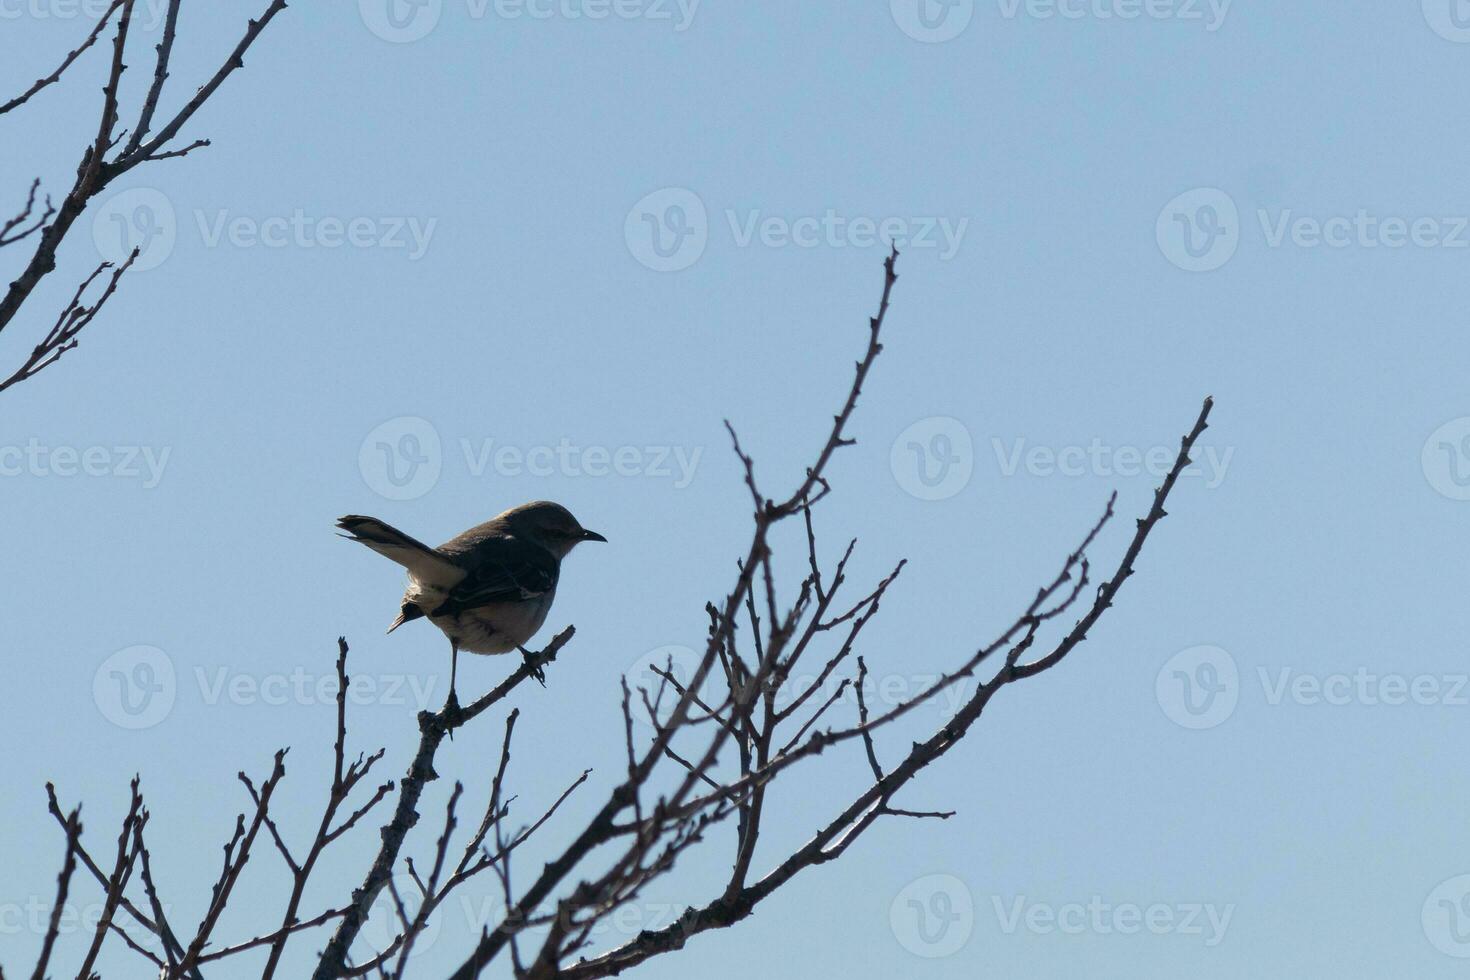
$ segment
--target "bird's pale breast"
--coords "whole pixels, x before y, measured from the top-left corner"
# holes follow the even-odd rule
[[[494,603],[446,615],[430,617],[431,622],[459,644],[461,650],[481,654],[497,654],[510,652],[527,643],[543,624],[554,597],[554,589],[534,600],[507,603]]]

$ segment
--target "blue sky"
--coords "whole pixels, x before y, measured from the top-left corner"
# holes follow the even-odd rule
[[[772,493],[797,481],[844,392],[880,287],[885,236],[904,249],[886,340],[818,520],[829,555],[855,534],[854,588],[911,559],[866,638],[867,662],[899,691],[953,664],[1010,622],[1118,490],[1120,518],[1093,549],[1098,568],[1114,564],[1157,482],[1156,465],[1212,394],[1218,403],[1200,455],[1115,607],[1064,665],[997,698],[969,739],[912,786],[902,805],[959,810],[950,822],[880,824],[840,862],[802,875],[742,925],[640,969],[644,976],[1168,977],[1458,975],[1470,953],[1462,550],[1470,487],[1470,395],[1466,395],[1470,130],[1447,106],[1470,72],[1470,11],[1449,0],[1370,5],[1189,0],[900,0],[846,4],[435,0],[419,5],[293,4],[184,134],[212,148],[136,169],[94,204],[62,248],[60,267],[0,339],[0,358],[17,363],[98,256],[144,244],[141,264],[63,362],[5,395],[0,437],[6,572],[0,731],[8,745],[0,839],[0,962],[28,970],[63,845],[41,788],[52,779],[103,849],[138,771],[151,808],[156,874],[185,921],[196,915],[244,793],[235,771],[264,774],[276,746],[292,746],[280,812],[299,839],[313,826],[332,735],[329,678],[339,633],[353,644],[355,746],[388,749],[384,774],[404,769],[420,700],[443,698],[448,644],[422,622],[385,637],[402,583],[393,565],[332,535],[338,514],[371,513],[435,542],[524,499],[556,498],[611,541],[571,555],[547,628],[579,627],[545,689],[523,690],[511,779],[525,821],[587,765],[593,781],[549,829],[576,827],[619,772],[617,677],[704,635],[703,602],[724,593],[745,540],[748,500],[721,424],[734,422]],[[0,187],[15,201],[35,175],[59,193],[95,120],[101,50],[3,124]],[[87,33],[71,2],[0,0],[4,88],[20,90]],[[812,767],[782,795],[757,868],[802,842],[866,776],[853,747]],[[187,7],[171,84],[191,93],[263,3]],[[709,895],[730,851],[724,838],[601,938],[608,944]],[[460,962],[497,887],[487,880],[453,907],[417,961],[431,977]],[[501,731],[497,715],[445,748],[439,768],[482,806]],[[262,846],[222,934],[243,937],[287,887],[277,857]],[[339,898],[321,883],[358,880],[376,837],[370,830],[329,856],[307,911]],[[486,689],[512,664],[477,657],[461,663],[460,684]],[[888,736],[895,755],[937,714]],[[449,778],[430,787],[424,813],[441,810]],[[294,943],[297,974],[321,938]],[[138,971],[113,949],[104,974]]]

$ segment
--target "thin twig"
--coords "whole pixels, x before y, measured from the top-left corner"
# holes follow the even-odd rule
[[[22,105],[43,89],[59,81],[63,73],[76,61],[79,56],[96,42],[113,14],[125,0],[113,0],[82,44],[68,53],[59,66],[50,74],[35,81],[32,86],[20,95],[0,105],[0,116]]]

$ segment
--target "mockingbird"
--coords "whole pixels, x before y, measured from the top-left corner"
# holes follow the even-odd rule
[[[389,633],[406,622],[425,617],[449,637],[452,653],[449,703],[456,706],[455,681],[458,651],[496,655],[519,649],[529,662],[531,655],[523,646],[541,628],[556,593],[561,559],[581,541],[607,541],[601,534],[585,529],[565,507],[550,501],[535,501],[510,509],[434,549],[375,518],[351,515],[340,518],[336,526],[351,538],[408,569],[408,583],[399,615],[389,627]],[[544,676],[538,668],[534,674],[544,685]]]

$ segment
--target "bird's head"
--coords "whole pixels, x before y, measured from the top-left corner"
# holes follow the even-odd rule
[[[551,501],[533,501],[505,512],[501,518],[512,533],[541,545],[559,557],[563,557],[578,544],[584,541],[606,542],[606,538],[596,532],[585,529],[565,507]]]

